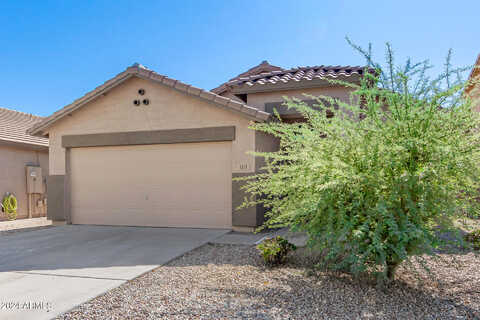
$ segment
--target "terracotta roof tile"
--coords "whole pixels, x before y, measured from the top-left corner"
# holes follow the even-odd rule
[[[202,91],[202,89],[192,86],[189,86],[188,91],[189,94],[194,95],[199,95]]]
[[[242,86],[242,85],[251,86],[259,84],[261,85],[266,84],[275,84],[279,82],[285,83],[291,81],[310,81],[316,79],[330,78],[349,77],[353,75],[362,75],[365,67],[357,66],[352,67],[350,66],[315,66],[311,67],[300,67],[294,68],[280,72],[263,73],[246,77],[241,77],[228,82],[229,85]],[[373,72],[373,69],[368,70]]]
[[[177,81],[175,85],[175,89],[177,89],[181,91],[188,91],[188,88],[191,86],[184,83],[180,82]]]
[[[284,70],[283,68],[269,64],[268,61],[264,60],[260,64],[256,66],[251,68],[245,72],[240,74],[233,78],[228,81],[231,81],[238,78],[243,77],[265,73],[266,74],[272,72],[280,72]]]
[[[48,147],[48,139],[30,135],[26,133],[27,129],[43,120],[43,117],[36,116],[17,111],[4,108],[0,108],[0,140],[15,143]]]
[[[274,68],[279,68],[268,72],[250,72],[250,70],[234,78],[214,89],[211,90],[218,94],[222,93],[233,87],[250,87],[258,85],[267,85],[284,84],[290,82],[311,81],[316,79],[335,78],[347,78],[356,75],[360,76],[363,75],[365,67],[361,66],[327,66],[321,65],[319,66],[310,66],[293,68],[286,70],[279,67]],[[374,72],[374,69],[368,68],[369,72]]]
[[[229,99],[231,100],[229,101],[228,106],[230,106],[230,107],[235,109],[240,110],[242,106],[242,103]]]
[[[218,87],[211,90],[213,92],[217,94],[223,93],[224,92],[228,90],[228,83],[232,81],[243,77],[247,77],[252,75],[256,75],[264,73],[267,74],[271,72],[281,72],[285,70],[280,67],[269,64],[268,61],[264,60],[266,61],[262,61],[259,65],[255,66],[231,79],[227,82],[223,84]]]

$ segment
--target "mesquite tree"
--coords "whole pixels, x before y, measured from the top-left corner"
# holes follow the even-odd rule
[[[392,280],[397,266],[410,256],[433,252],[440,242],[439,231],[453,228],[453,220],[475,209],[479,174],[480,153],[478,128],[479,119],[462,93],[465,84],[459,75],[466,69],[452,69],[450,62],[451,51],[448,55],[444,73],[434,79],[427,76],[431,72],[429,62],[413,63],[409,60],[401,67],[395,66],[390,45],[386,46],[386,67],[373,62],[370,47],[366,50],[352,44],[366,59],[371,71],[366,69],[359,84],[334,80],[334,84],[352,88],[351,102],[347,102],[325,96],[315,97],[317,104],[310,108],[299,100],[286,98],[285,104],[301,113],[307,121],[300,123],[283,123],[279,121],[252,125],[253,129],[275,136],[280,140],[280,150],[276,152],[253,153],[267,161],[262,171],[254,176],[239,179],[244,181],[244,190],[249,194],[242,206],[261,204],[268,209],[266,227],[284,226],[307,232],[311,247],[323,253],[323,265],[357,274],[363,272],[374,273],[379,280]]]

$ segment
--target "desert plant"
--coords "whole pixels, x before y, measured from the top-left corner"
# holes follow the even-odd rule
[[[256,246],[260,252],[263,258],[265,263],[270,266],[278,265],[284,263],[286,259],[289,252],[296,250],[296,246],[285,239],[279,236],[267,239],[266,239]]]
[[[477,230],[472,232],[471,232],[465,235],[464,239],[471,245],[474,250],[480,250],[480,229]]]
[[[275,136],[280,140],[280,150],[276,152],[258,152],[253,154],[265,159],[266,164],[262,171],[254,176],[237,179],[244,181],[244,190],[249,194],[242,206],[262,204],[268,209],[266,227],[287,226],[296,231],[305,231],[309,237],[309,245],[323,254],[322,266],[356,273],[373,272],[379,281],[392,280],[398,265],[412,255],[431,253],[441,242],[439,231],[452,229],[454,219],[468,211],[475,210],[479,173],[480,150],[478,129],[479,117],[462,93],[465,84],[460,77],[465,68],[455,69],[450,66],[451,51],[448,55],[445,72],[433,79],[428,76],[430,68],[429,62],[413,63],[409,60],[401,67],[395,66],[391,47],[388,43],[386,68],[374,62],[370,51],[353,45],[366,59],[371,70],[366,68],[358,84],[331,79],[334,84],[352,88],[351,100],[347,102],[325,96],[317,97],[317,105],[312,108],[298,100],[285,98],[288,108],[294,108],[304,116],[307,122],[290,124],[279,121],[252,125],[253,129]],[[327,111],[336,115],[329,118]]]

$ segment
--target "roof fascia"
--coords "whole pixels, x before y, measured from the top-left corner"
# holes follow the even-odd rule
[[[103,87],[92,91],[70,104],[48,117],[43,121],[38,123],[38,124],[27,130],[27,133],[31,135],[43,137],[47,135],[47,133],[43,131],[56,121],[73,112],[81,107],[86,104],[94,100],[108,91],[122,83],[134,75],[128,72],[124,72],[114,77],[116,78],[111,79],[111,83],[105,83]]]

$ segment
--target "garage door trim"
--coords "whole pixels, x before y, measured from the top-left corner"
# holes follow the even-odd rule
[[[235,140],[235,126],[223,126],[219,127],[211,127],[182,129],[160,130],[104,133],[76,135],[66,135],[62,136],[62,147],[66,148],[77,147],[121,146],[132,145],[165,144],[184,143],[207,142],[212,142],[231,141]]]
[[[183,129],[161,130],[126,132],[118,132],[80,135],[66,135],[62,136],[62,145],[65,149],[65,173],[64,196],[64,207],[66,222],[72,224],[71,205],[71,170],[70,166],[71,148],[80,147],[124,146],[131,145],[164,144],[183,143],[206,142],[212,142],[231,141],[235,140],[235,126],[223,126],[221,127],[210,127]]]

